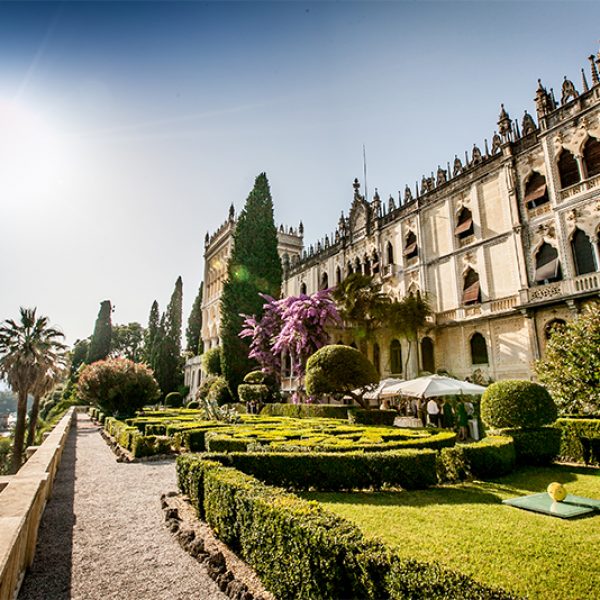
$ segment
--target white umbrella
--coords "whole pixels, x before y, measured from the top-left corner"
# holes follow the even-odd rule
[[[386,392],[393,395],[404,395],[422,398],[456,395],[480,395],[485,391],[485,387],[468,382],[459,380],[444,376],[436,375],[428,375],[419,378],[399,383],[387,388]]]
[[[398,392],[392,393],[388,391],[391,387],[403,382],[403,379],[393,378],[387,378],[380,381],[376,388],[365,393],[364,393],[363,397],[369,400],[376,400],[388,397],[392,397],[398,395]]]

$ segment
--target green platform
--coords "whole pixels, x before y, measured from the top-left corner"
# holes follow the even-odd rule
[[[568,494],[563,502],[554,502],[546,492],[542,493],[524,496],[503,501],[504,504],[531,511],[565,519],[575,518],[593,514],[593,513],[600,514],[600,501]]]

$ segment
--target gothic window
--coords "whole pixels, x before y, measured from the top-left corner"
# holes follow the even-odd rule
[[[362,273],[362,268],[361,263],[359,258],[357,257],[355,260],[355,272],[358,273]]]
[[[364,275],[370,276],[371,274],[371,263],[369,258],[366,254],[364,257],[364,262],[363,271]]]
[[[575,158],[572,153],[565,149],[563,149],[558,160],[558,166],[561,188],[565,188],[580,182],[580,175],[578,166]]]
[[[307,288],[306,283],[302,282],[300,286],[300,294],[302,295],[306,295],[307,293]]]
[[[561,268],[557,250],[549,244],[544,242],[537,252],[535,260],[536,264],[535,278],[535,283],[542,284],[562,280]]]
[[[577,276],[596,271],[596,264],[593,247],[587,235],[581,229],[576,229],[571,239],[571,245]]]
[[[286,352],[283,354],[282,375],[285,379],[286,378],[292,377],[292,364],[291,355]]]
[[[320,285],[320,290],[324,290],[328,289],[329,285],[328,280],[328,274],[324,271],[321,276]]]
[[[467,207],[463,207],[458,215],[457,224],[455,228],[455,234],[459,239],[463,239],[470,236],[474,233],[472,213]]]
[[[391,370],[392,374],[402,374],[402,351],[400,342],[396,339],[393,339],[390,345],[390,358]]]
[[[354,272],[353,266],[351,262],[348,262],[347,268],[347,272],[348,276],[353,274]]]
[[[387,251],[387,264],[389,265],[393,265],[394,263],[394,252],[392,243],[388,240],[386,249]]]
[[[586,167],[588,177],[591,177],[600,173],[600,142],[595,138],[589,138],[584,146],[583,155]]]
[[[378,374],[380,373],[380,349],[378,343],[374,343],[373,350],[373,363],[375,367]]]
[[[341,270],[339,266],[336,269],[336,285],[338,285],[341,283],[342,277]]]
[[[486,341],[483,335],[477,332],[471,337],[470,341],[471,361],[472,365],[477,365],[488,364],[489,360],[488,357],[487,346]]]
[[[372,270],[373,274],[375,274],[379,273],[380,269],[379,261],[379,257],[378,253],[374,249],[372,256]]]
[[[525,201],[527,209],[530,210],[546,203],[549,201],[545,177],[535,171],[529,178],[525,187]]]
[[[473,269],[469,268],[464,278],[463,293],[463,304],[467,305],[479,303],[481,302],[481,296],[479,276]]]
[[[433,340],[429,337],[424,337],[421,342],[422,367],[424,371],[427,371],[431,373],[435,373],[435,369],[434,350]]]
[[[556,327],[561,327],[567,324],[563,319],[553,319],[546,324],[544,330],[544,334],[547,341],[551,337]]]
[[[418,256],[418,249],[417,240],[416,236],[414,232],[410,231],[406,237],[403,255],[409,260]]]

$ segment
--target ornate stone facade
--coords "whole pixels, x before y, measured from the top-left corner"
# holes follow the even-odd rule
[[[570,318],[584,304],[600,297],[600,84],[598,74],[599,55],[591,58],[591,88],[583,72],[581,93],[569,79],[564,78],[560,105],[539,81],[536,96],[537,122],[526,111],[520,128],[502,105],[497,130],[492,137],[491,152],[486,139],[483,153],[476,144],[463,163],[457,155],[445,170],[438,166],[436,175],[424,176],[413,192],[407,185],[401,197],[382,203],[377,192],[370,203],[360,192],[360,183],[355,179],[353,199],[348,217],[342,214],[335,232],[292,261],[284,283],[284,295],[295,295],[334,285],[356,270],[375,276],[389,295],[397,298],[418,290],[427,294],[435,315],[419,342],[418,355],[406,374],[398,371],[398,351],[406,357],[407,343],[383,331],[368,350],[383,376],[393,374],[413,376],[420,370],[444,370],[460,377],[472,376],[476,369],[494,379],[531,377],[533,361],[543,353],[551,322]],[[343,341],[352,342],[347,332]]]

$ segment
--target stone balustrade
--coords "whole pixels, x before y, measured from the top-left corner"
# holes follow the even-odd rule
[[[0,482],[0,600],[12,600],[17,594],[27,568],[32,564],[35,553],[38,529],[45,506],[52,490],[52,486],[76,409],[71,407],[30,458],[15,475],[3,478]]]
[[[570,279],[537,286],[521,291],[521,304],[528,304],[542,302],[564,297],[565,298],[592,291],[598,291],[600,294],[600,273],[596,272],[583,275]]]

